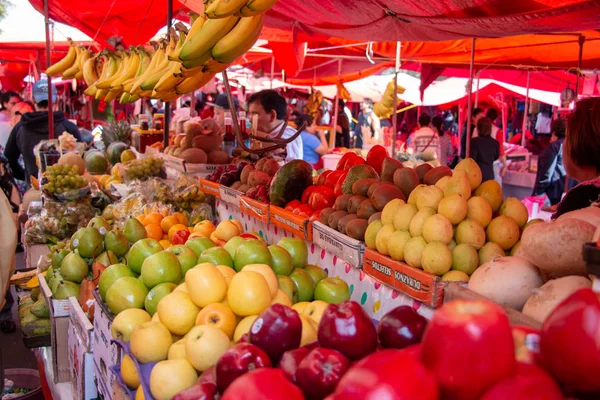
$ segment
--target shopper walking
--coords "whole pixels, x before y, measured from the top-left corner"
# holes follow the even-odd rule
[[[361,105],[361,111],[358,117],[358,122],[355,127],[354,136],[354,148],[362,149],[364,142],[370,142],[370,139],[377,139],[380,128],[380,123],[379,119],[375,114],[373,110],[374,103],[371,99],[365,98]]]
[[[478,120],[477,127],[479,136],[475,138],[471,142],[470,157],[475,161],[476,161],[482,172],[482,181],[494,180],[494,174],[493,163],[500,157],[499,143],[495,139],[491,137],[492,129],[492,122],[488,117],[484,117]]]

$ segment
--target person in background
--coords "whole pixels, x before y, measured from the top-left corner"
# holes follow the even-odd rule
[[[437,115],[432,118],[431,123],[431,127],[435,133],[437,133],[439,140],[440,156],[439,160],[441,166],[448,166],[448,157],[453,156],[453,152],[452,139],[450,135],[445,133],[443,126],[443,120],[441,116]]]
[[[501,184],[501,180],[504,173],[501,171],[506,164],[506,158],[504,148],[504,131],[499,128],[495,123],[498,117],[497,111],[493,108],[489,108],[486,112],[486,117],[492,121],[492,128],[491,137],[497,140],[499,144],[500,156],[498,160],[494,163],[494,167],[495,179]],[[473,139],[479,135],[477,128],[473,132]]]
[[[471,121],[471,129],[468,136],[470,140],[473,136],[473,133],[476,127],[479,120],[484,117],[484,111],[480,108],[476,108],[472,110]],[[462,159],[466,158],[467,131],[467,123],[465,123],[461,135],[460,158]]]
[[[566,173],[563,161],[563,145],[566,134],[566,121],[563,117],[554,121],[551,126],[552,134],[551,142],[540,155],[538,159],[538,167],[533,195],[536,196],[546,195],[551,206],[560,203],[565,186]]]
[[[483,117],[478,120],[477,127],[479,136],[471,140],[470,157],[477,163],[481,170],[482,174],[482,182],[489,180],[494,180],[494,174],[493,163],[499,158],[500,154],[499,145],[498,141],[491,137],[493,123],[488,117]]]
[[[350,122],[347,115],[345,111],[345,104],[344,100],[340,98],[338,101],[338,112],[336,130],[335,147],[341,147],[350,148]]]
[[[415,131],[409,141],[408,149],[412,149],[413,154],[428,152],[436,153],[438,160],[441,160],[440,138],[436,132],[430,128],[431,118],[428,114],[422,113],[419,119],[419,129]]]
[[[11,168],[16,179],[25,180],[29,186],[30,176],[38,176],[38,169],[34,153],[34,147],[43,140],[48,140],[48,80],[40,80],[35,83],[33,87],[32,93],[35,103],[36,112],[27,113],[22,116],[21,120],[12,130],[8,139],[4,153],[9,162]],[[80,133],[77,127],[72,123],[66,119],[63,113],[59,111],[53,112],[54,130],[56,138],[65,131],[74,136],[77,141],[81,141]],[[23,155],[23,159],[25,166],[25,170],[20,166],[18,160],[20,155]],[[56,88],[52,87],[53,101],[56,97]]]
[[[217,96],[214,103],[212,104],[214,107],[214,118],[217,123],[220,127],[223,127],[225,120],[224,120],[226,112],[231,110],[229,104],[228,99],[226,94],[222,93]],[[236,113],[239,109],[239,101],[236,96],[233,99],[236,110]]]
[[[358,117],[358,122],[355,127],[354,136],[354,148],[358,148],[362,149],[365,136],[364,132],[372,138],[378,139],[377,138],[380,128],[380,123],[379,119],[375,114],[373,110],[374,103],[371,99],[365,98],[361,105],[361,111]]]
[[[22,101],[21,97],[17,93],[13,91],[6,91],[0,98],[0,122],[10,122],[12,118],[12,110],[13,106]]]
[[[0,250],[3,255],[0,260],[0,310],[0,330],[5,333],[11,333],[15,331],[16,327],[12,317],[12,305],[14,301],[10,293],[10,278],[15,270],[15,253],[17,245],[17,228],[12,206],[4,193],[4,191],[0,190],[0,225],[3,229],[2,241],[0,243]]]
[[[310,164],[317,170],[321,168],[323,163],[322,162],[321,156],[328,153],[329,149],[325,135],[322,130],[317,130],[317,125],[315,120],[312,116],[305,114],[301,114],[296,116],[295,124],[300,127],[304,123],[306,123],[306,127],[301,134],[303,146],[303,159]]]
[[[256,115],[258,120],[257,125],[258,134],[262,134],[271,137],[276,137],[284,125],[287,108],[286,100],[274,90],[263,90],[252,94],[248,100],[248,106],[250,117]],[[285,151],[286,152],[285,161],[290,161],[296,159],[303,159],[303,144],[302,137],[298,136],[295,140],[287,144]],[[291,127],[287,126],[282,134],[281,138],[286,139],[291,137],[297,132]]]
[[[11,128],[18,124],[24,114],[29,113],[34,111],[35,107],[31,102],[27,101],[23,101],[18,103],[13,107],[12,112],[12,124]]]

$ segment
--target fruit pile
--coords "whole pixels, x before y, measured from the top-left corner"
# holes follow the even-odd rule
[[[170,140],[170,144],[164,151],[165,154],[180,158],[189,164],[228,164],[230,160],[229,155],[222,150],[223,137],[221,128],[214,119],[210,118],[202,120],[198,118],[193,118],[185,123],[185,134],[178,135]]]
[[[122,176],[127,182],[136,179],[141,180],[145,180],[151,177],[160,177],[166,180],[166,172],[164,166],[164,159],[151,157],[140,159],[136,159],[123,166]]]
[[[49,311],[45,299],[41,295],[39,287],[32,289],[31,293],[20,298],[19,302],[18,311],[20,326],[26,336],[30,337],[34,336],[49,335],[51,330],[50,326]]]
[[[83,188],[88,185],[88,181],[79,174],[79,165],[60,164],[56,164],[47,168],[43,175],[42,183],[43,185],[43,191],[52,195],[59,194],[63,194]]]

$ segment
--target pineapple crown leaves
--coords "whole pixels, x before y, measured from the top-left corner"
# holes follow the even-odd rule
[[[102,140],[107,148],[111,143],[116,142],[123,142],[127,144],[130,144],[131,127],[128,121],[121,120],[117,121],[113,120],[103,127],[101,136]]]

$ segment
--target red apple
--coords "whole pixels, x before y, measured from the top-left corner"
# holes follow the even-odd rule
[[[369,355],[351,367],[340,381],[334,393],[326,400],[374,400],[391,399],[414,400],[439,400],[438,386],[433,374],[422,365],[419,360],[411,356],[404,350],[387,349]]]
[[[515,349],[515,357],[517,361],[530,364],[534,364],[539,355],[540,331],[536,329],[526,326],[517,325],[512,327],[512,332]]]
[[[497,382],[512,375],[515,367],[514,346],[509,320],[500,306],[488,300],[454,300],[438,309],[429,323],[422,341],[421,358],[423,364],[437,377],[444,399],[455,400],[470,400],[479,399],[483,393]]]
[[[544,323],[541,331],[540,352],[541,363],[553,376],[569,390],[594,393],[600,391],[600,303],[599,296],[590,289],[581,289],[570,296],[557,306],[547,318]]]
[[[334,349],[340,352],[352,360],[358,360],[375,351],[377,344],[377,333],[372,321],[361,306],[357,303],[353,301],[349,301],[336,305],[332,304],[327,307],[323,314],[319,325],[318,334],[318,338],[319,344],[323,347]]]
[[[299,364],[296,374],[296,383],[302,390],[309,399],[323,399],[334,391],[338,383],[350,366],[350,361],[342,354],[338,351],[324,348],[318,348],[311,351]]]
[[[291,381],[295,383],[297,370],[300,363],[308,354],[312,350],[305,346],[297,349],[287,351],[283,354],[281,358],[278,366],[285,374],[287,378]]]
[[[259,315],[252,325],[248,337],[249,343],[256,345],[267,353],[271,359],[272,362],[275,366],[281,357],[286,351],[298,348],[300,346],[302,334],[302,323],[299,315],[296,310],[281,304],[273,304]]]
[[[206,370],[200,375],[197,381],[197,384],[208,383],[212,383],[216,386],[216,378],[215,369],[214,367]]]
[[[420,359],[422,346],[420,345],[422,344],[415,344],[410,346],[409,346],[402,349],[402,351],[406,354],[416,358],[416,359]]]
[[[522,363],[518,363],[515,374],[497,383],[489,390],[484,395],[480,400],[560,400],[564,399],[560,389],[553,379],[547,372],[535,365]]]
[[[271,362],[268,355],[262,350],[256,346],[248,343],[238,343],[226,351],[219,359],[215,367],[217,386],[220,392],[224,392],[231,383],[236,379],[249,371],[260,368],[271,367]]]
[[[416,311],[413,307],[407,306],[400,306],[395,308],[383,316],[378,325],[377,330],[379,339],[384,348],[394,348],[401,349],[414,344],[420,343],[428,321]]]
[[[288,380],[280,369],[266,368],[263,368],[251,371],[237,379],[230,385],[221,398],[221,400],[304,400],[301,390]]]
[[[172,400],[215,400],[219,399],[219,394],[216,385],[211,383],[203,383],[201,384],[197,384],[186,389],[180,392],[173,397]]]

